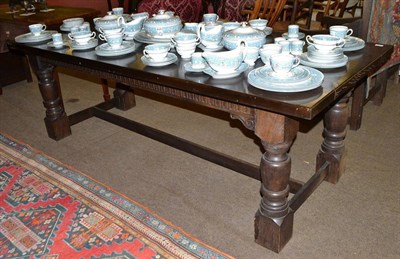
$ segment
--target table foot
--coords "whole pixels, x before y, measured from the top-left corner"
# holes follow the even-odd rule
[[[327,112],[324,117],[324,140],[317,156],[316,167],[316,171],[326,163],[329,163],[328,172],[327,176],[325,180],[331,183],[336,184],[345,170],[345,158],[346,156],[344,139],[346,135],[346,128],[348,120],[348,102],[350,95],[350,93],[344,97]]]
[[[121,83],[117,83],[116,85],[116,89],[113,93],[114,97],[117,98],[116,108],[125,111],[136,106],[135,96],[133,90],[130,90],[128,86]]]
[[[279,218],[270,218],[262,215],[260,211],[257,211],[254,222],[255,226],[255,242],[277,253],[279,253],[290,239],[292,236],[293,230],[293,226],[294,214],[291,210],[286,216]]]

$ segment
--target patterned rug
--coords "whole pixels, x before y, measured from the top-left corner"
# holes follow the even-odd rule
[[[186,233],[142,206],[76,170],[6,135],[0,133],[0,258],[44,258],[48,259],[65,258],[73,259],[78,258],[205,258],[233,258],[193,238]]]

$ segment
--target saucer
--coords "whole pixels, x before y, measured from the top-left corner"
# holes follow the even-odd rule
[[[216,45],[218,46],[213,47],[209,48],[211,47],[207,47],[205,46],[201,43],[197,46],[204,51],[218,51],[224,48],[225,47],[221,44]]]
[[[53,41],[51,41],[47,43],[47,46],[51,48],[58,49],[64,48],[64,47],[68,46],[68,42],[67,41],[63,41],[63,42],[64,43],[55,45]]]
[[[185,71],[192,72],[204,72],[202,71],[208,67],[205,64],[204,67],[200,68],[194,68],[192,67],[192,63],[190,62],[185,64],[184,63],[184,67]]]
[[[70,31],[72,27],[68,27],[62,24],[60,27],[60,30],[66,32],[70,32]]]
[[[78,44],[74,41],[72,41],[71,46],[72,49],[77,50],[86,50],[91,49],[97,46],[98,44],[98,39],[93,38],[95,39],[90,39],[87,44],[81,44],[83,45]]]
[[[223,79],[232,78],[238,76],[249,68],[249,65],[245,63],[242,63],[236,70],[231,73],[222,73],[222,74],[217,72],[210,67],[205,68],[203,71],[205,73],[211,76],[215,79]]]
[[[257,88],[264,90],[276,92],[302,92],[311,90],[320,87],[323,81],[324,77],[323,73],[313,68],[302,66],[298,66],[292,70],[302,71],[296,77],[296,72],[294,72],[294,76],[285,78],[286,77],[279,77],[281,81],[276,83],[276,78],[272,77],[264,77],[259,75],[259,70],[262,69],[266,70],[262,73],[269,73],[273,72],[272,68],[268,67],[263,67],[255,69],[249,72],[247,77],[248,83]],[[296,81],[299,76],[303,77],[300,83]]]
[[[303,39],[305,37],[305,33],[301,32],[299,32],[298,37],[288,37],[288,33],[286,32],[287,33],[283,33],[282,36],[283,37],[287,39]]]
[[[306,66],[317,68],[336,68],[341,67],[347,65],[348,59],[349,58],[345,55],[343,55],[343,57],[339,59],[334,62],[327,62],[323,60],[322,60],[319,62],[312,61],[308,58],[307,53],[304,53],[299,56],[300,60],[300,63]]]
[[[173,63],[177,61],[178,59],[178,58],[175,54],[171,53],[168,53],[164,60],[160,61],[154,61],[150,59],[145,56],[142,56],[141,59],[143,63],[144,64],[148,66],[158,67],[163,66],[165,66]]]
[[[52,38],[52,34],[57,33],[57,31],[50,30],[46,30],[42,32],[41,33],[41,34],[36,36],[29,32],[30,33],[23,34],[16,37],[15,36],[15,41],[19,43],[36,43],[48,40]]]
[[[348,39],[347,38],[345,44],[343,47],[343,51],[354,51],[362,49],[365,47],[365,41],[359,38],[353,36],[349,36]]]
[[[100,45],[95,48],[95,53],[99,56],[108,57],[112,57],[124,55],[130,53],[134,51],[136,47],[134,42],[128,41],[123,41],[121,45],[117,48],[112,48],[108,43],[104,43]]]

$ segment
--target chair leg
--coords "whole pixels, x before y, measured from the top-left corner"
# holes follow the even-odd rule
[[[105,101],[110,100],[110,96],[109,92],[108,83],[106,79],[101,79],[101,81],[103,92],[103,97]]]

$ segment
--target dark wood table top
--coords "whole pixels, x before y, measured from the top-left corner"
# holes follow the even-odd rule
[[[9,8],[7,7],[0,8],[0,22],[5,23],[11,23],[15,25],[28,26],[26,25],[37,23],[44,23],[48,28],[53,29],[61,25],[63,20],[66,19],[76,17],[81,17],[88,21],[90,21],[101,13],[98,10],[89,8],[70,7],[54,6],[50,6],[47,8],[55,9],[54,11],[46,12],[41,12],[37,9],[35,14],[27,16],[23,16],[19,15],[24,12],[22,11],[11,14],[6,12],[9,12]]]
[[[73,51],[71,55],[68,49],[58,50],[51,50],[45,44],[33,46],[20,44],[13,42],[10,47],[22,50],[29,54],[43,58],[47,62],[57,65],[70,66],[89,72],[97,71],[109,73],[112,79],[127,78],[164,86],[228,102],[269,111],[296,118],[310,120],[327,109],[347,93],[362,83],[369,76],[378,70],[389,59],[394,47],[390,45],[378,45],[371,43],[367,43],[364,49],[345,53],[349,58],[348,64],[344,67],[332,69],[319,69],[325,76],[322,86],[310,91],[298,93],[279,93],[260,90],[250,85],[247,81],[247,74],[250,70],[237,77],[229,79],[214,79],[208,75],[201,73],[193,73],[185,72],[183,65],[189,61],[179,59],[176,63],[163,67],[153,67],[145,66],[141,61],[143,45],[137,48],[136,52],[120,57],[106,58],[97,56],[94,50],[84,51]],[[262,62],[258,60],[255,67],[262,66]],[[141,87],[145,89],[146,85]]]

